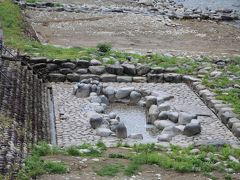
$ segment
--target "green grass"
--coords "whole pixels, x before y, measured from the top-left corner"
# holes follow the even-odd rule
[[[34,3],[41,2],[41,0],[26,0],[27,3]]]
[[[124,166],[120,164],[111,164],[103,166],[100,170],[96,171],[97,175],[102,176],[110,176],[112,177],[117,175],[117,173],[121,172],[124,168]]]

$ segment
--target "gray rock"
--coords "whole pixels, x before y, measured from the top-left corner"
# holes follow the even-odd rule
[[[73,73],[69,74],[66,75],[68,76],[66,76],[68,81],[73,82],[79,82],[80,78],[79,74]]]
[[[236,122],[240,123],[240,120],[236,118],[230,118],[228,122],[228,127],[231,129],[234,123],[238,123]]]
[[[109,118],[111,119],[115,119],[117,115],[115,114],[117,113],[111,112],[109,114]]]
[[[111,74],[122,75],[123,73],[123,67],[121,65],[117,64],[112,64],[114,65],[109,65],[106,67],[106,71]]]
[[[117,76],[117,82],[132,82],[133,77],[131,76]]]
[[[228,157],[230,161],[232,161],[236,163],[240,163],[238,159],[237,159],[233,156],[229,155],[231,156]]]
[[[170,126],[175,126],[175,123],[171,122],[173,121],[165,120],[156,120],[154,123],[155,126],[159,129],[163,129]]]
[[[58,71],[62,74],[66,74],[64,75],[68,74],[73,73],[73,70],[69,68],[62,68]]]
[[[76,67],[75,63],[69,62],[65,62],[60,65],[64,68],[68,68],[73,69]]]
[[[108,106],[109,105],[109,101],[107,97],[104,95],[99,96],[101,99],[101,103],[106,104]]]
[[[118,99],[121,99],[126,98],[130,95],[131,91],[135,90],[134,89],[134,87],[126,87],[122,88],[116,91],[115,97]]]
[[[152,74],[148,73],[147,76],[147,81],[150,82],[159,83],[163,83],[164,82],[164,78],[163,74]]]
[[[149,107],[147,122],[149,124],[153,124],[156,119],[157,121],[159,112],[157,105],[151,105],[150,109]]]
[[[178,125],[174,127],[178,128],[182,133],[184,131],[185,125]]]
[[[141,65],[143,64],[139,64],[138,66],[137,64],[136,71],[137,71],[137,75],[141,76],[146,74],[150,71],[150,67],[147,65],[145,64]]]
[[[80,76],[80,80],[87,79],[99,80],[101,78],[97,75],[93,74],[81,74]]]
[[[233,133],[236,137],[240,137],[240,123],[236,122],[238,123],[233,123],[232,127],[232,131]]]
[[[87,84],[80,84],[82,85],[78,86],[78,88],[76,92],[76,96],[81,98],[86,97],[88,97],[90,93],[91,85]]]
[[[90,61],[90,65],[93,66],[99,66],[103,64],[98,60],[94,59]]]
[[[137,103],[141,98],[141,93],[140,93],[136,91],[132,91],[130,94],[130,99],[131,103]]]
[[[186,125],[184,129],[183,134],[189,136],[193,136],[198,134],[201,133],[201,125],[197,123],[190,123],[186,124]]]
[[[151,105],[155,104],[156,106],[157,102],[157,98],[154,96],[147,96],[145,97],[146,101],[146,108],[150,108]]]
[[[89,66],[89,70],[92,74],[96,74],[99,75],[104,73],[105,71],[105,67],[103,66]]]
[[[102,74],[100,77],[101,81],[104,82],[116,82],[117,76],[113,74]]]
[[[158,108],[160,112],[163,111],[169,111],[171,109],[169,104],[168,103],[164,103],[159,105],[158,104]]]
[[[143,83],[147,82],[147,78],[145,77],[138,76],[136,77],[137,76],[133,77],[133,82],[142,83]]]
[[[178,121],[178,112],[169,112],[168,115],[168,119],[175,123],[179,122]]]
[[[89,120],[91,127],[91,128],[95,129],[101,126],[103,122],[103,119],[101,115],[100,114],[91,112],[89,115]]]
[[[124,68],[123,72],[128,75],[135,75],[136,73],[136,68],[134,64],[122,64],[123,69]]]
[[[172,136],[173,137],[181,133],[181,130],[177,128],[174,126],[167,126],[169,127],[165,127],[161,133],[162,134],[168,134]]]
[[[190,123],[193,118],[193,115],[189,114],[185,112],[179,112],[179,116],[178,121],[179,124],[184,125]]]
[[[53,71],[58,69],[58,65],[53,63],[48,63],[47,66],[47,70],[49,71]]]
[[[96,131],[96,135],[103,137],[107,137],[111,135],[112,133],[113,132],[109,129],[105,128],[98,128]]]
[[[229,111],[224,111],[226,112],[220,113],[218,115],[219,117],[224,124],[227,124],[230,118],[233,118],[234,116],[233,112]]]
[[[172,138],[172,136],[168,134],[162,134],[158,136],[158,141],[161,142],[170,142]]]
[[[88,73],[88,69],[80,68],[76,70],[76,73],[81,74],[87,74]]]
[[[103,89],[103,93],[108,97],[109,101],[113,101],[115,97],[115,89],[113,87],[109,86]]]
[[[78,60],[76,63],[78,67],[83,68],[88,68],[90,65],[89,61],[85,60]]]
[[[143,135],[141,134],[131,134],[127,137],[129,138],[134,139],[143,139]]]
[[[189,152],[192,154],[199,154],[200,150],[198,149],[193,149]]]
[[[115,119],[110,119],[110,124],[113,125],[118,125],[119,124],[119,120]]]
[[[160,120],[164,120],[168,119],[169,115],[170,112],[166,111],[163,111],[159,113],[158,117]]]
[[[125,125],[121,122],[117,125],[116,130],[116,134],[117,138],[124,138],[122,139],[127,138],[127,129]]]
[[[49,81],[52,82],[64,82],[66,79],[66,75],[61,74],[57,73],[50,73],[48,76]]]
[[[100,104],[102,102],[100,97],[98,96],[90,96],[89,99],[91,103],[99,103]]]

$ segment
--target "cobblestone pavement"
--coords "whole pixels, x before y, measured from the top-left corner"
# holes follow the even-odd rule
[[[197,118],[201,121],[202,129],[201,134],[191,137],[180,135],[175,136],[170,143],[185,146],[195,143],[198,143],[204,141],[228,141],[234,144],[238,144],[239,141],[216,116],[187,85],[182,83],[176,84],[172,84],[166,83],[162,84],[146,83],[103,83],[104,87],[108,85],[118,88],[128,86],[132,86],[136,88],[147,88],[152,91],[164,91],[175,96],[168,102],[178,110],[194,113],[205,114],[211,115],[210,117],[200,116]],[[93,110],[87,98],[78,98],[72,95],[73,83],[52,83],[56,118],[56,129],[58,145],[63,146],[77,145],[85,142],[88,143],[96,143],[101,137],[95,135],[95,130],[91,129],[87,116],[87,112]],[[110,147],[118,142],[116,137],[101,138]],[[133,140],[127,139],[123,141],[130,144],[142,141],[140,140]]]

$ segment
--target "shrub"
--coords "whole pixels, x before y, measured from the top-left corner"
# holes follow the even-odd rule
[[[107,52],[111,51],[112,47],[113,46],[109,43],[99,43],[97,46],[98,51],[106,53]]]

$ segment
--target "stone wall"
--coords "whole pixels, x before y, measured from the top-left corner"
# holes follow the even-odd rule
[[[47,88],[41,79],[25,66],[21,65],[20,61],[11,61],[4,59],[1,60],[0,70],[3,74],[0,74],[0,112],[1,116],[0,135],[0,173],[3,174],[15,172],[21,165],[24,158],[28,153],[33,143],[42,140],[49,141],[49,130],[47,96]]]
[[[39,73],[41,77],[48,81],[53,82],[78,82],[84,79],[90,78],[104,82],[145,82],[162,83],[166,82],[171,83],[185,83],[189,85],[192,89],[203,101],[219,118],[233,133],[235,136],[240,137],[240,120],[236,118],[236,116],[233,111],[230,105],[216,99],[216,94],[212,92],[206,87],[202,85],[201,80],[191,76],[177,74],[177,68],[165,68],[158,67],[152,68],[146,64],[132,64],[128,63],[108,65],[104,66],[100,61],[96,60],[86,61],[88,60],[78,60],[74,61],[66,60],[48,60],[45,58],[30,58],[22,57],[32,65],[33,69]]]

